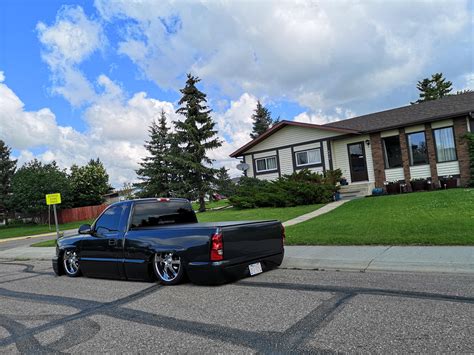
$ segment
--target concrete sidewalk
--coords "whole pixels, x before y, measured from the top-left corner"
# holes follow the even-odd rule
[[[319,270],[379,271],[410,272],[457,273],[469,273],[474,274],[474,247],[469,246],[437,247],[371,246],[286,246],[285,250],[285,258],[281,267],[298,269]],[[0,259],[17,259],[50,260],[55,253],[55,248],[19,247],[0,252]]]
[[[308,220],[314,218],[331,211],[345,203],[349,201],[350,200],[340,200],[333,202],[329,203],[322,207],[316,210],[306,214],[297,217],[282,223],[285,227],[297,224]]]

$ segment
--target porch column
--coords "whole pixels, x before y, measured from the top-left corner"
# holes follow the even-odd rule
[[[409,183],[411,178],[410,171],[410,163],[408,149],[409,149],[407,139],[404,128],[401,128],[399,132],[400,147],[401,149],[402,160],[404,175],[405,183],[407,184],[407,188],[411,188]]]
[[[385,173],[385,169],[383,155],[383,149],[382,145],[380,132],[375,133],[371,133],[370,138],[372,154],[374,172],[375,180],[375,187],[380,188],[384,188],[384,181],[386,181]]]
[[[465,117],[461,117],[453,120],[454,132],[455,139],[456,145],[457,158],[459,163],[460,173],[460,182],[461,186],[467,186],[469,182],[470,178],[470,166],[469,149],[467,139],[463,137],[467,134],[467,125]]]
[[[433,185],[434,186],[439,186],[439,182],[437,168],[437,164],[435,146],[433,135],[433,132],[430,123],[426,123],[425,126],[425,134],[427,146],[428,153],[428,157],[430,168],[430,173]]]

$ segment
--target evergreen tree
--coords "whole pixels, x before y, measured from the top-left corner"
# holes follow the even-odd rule
[[[274,122],[271,116],[270,111],[261,104],[260,101],[257,101],[257,106],[253,115],[252,114],[253,126],[252,132],[250,135],[251,138],[254,139],[258,137],[270,128],[274,124],[278,123],[279,119]]]
[[[11,188],[11,181],[16,169],[16,165],[17,161],[10,158],[11,149],[4,143],[4,141],[0,140],[0,221],[5,218],[5,221],[7,221],[6,215],[7,211],[8,199],[10,198]]]
[[[420,91],[419,98],[416,102],[411,102],[411,104],[422,103],[420,102],[435,100],[443,97],[449,94],[451,91],[452,82],[448,81],[444,78],[442,73],[436,73],[431,76],[431,79],[428,78],[418,81],[417,85],[417,89]]]
[[[143,182],[139,184],[142,189],[140,196],[145,197],[165,197],[170,195],[170,169],[171,165],[170,158],[170,149],[172,137],[166,124],[166,115],[163,109],[157,124],[154,120],[149,128],[150,140],[146,142],[145,147],[149,153],[148,157],[144,158],[140,165],[142,167],[135,172]]]
[[[80,167],[74,164],[71,168],[71,172],[69,178],[72,191],[73,207],[78,207],[98,205],[104,202],[103,195],[107,193],[111,190],[111,186],[109,184],[109,177],[106,170],[101,161],[97,158],[96,160],[91,159],[87,165]]]
[[[186,84],[184,88],[180,90],[183,95],[179,102],[180,107],[176,112],[184,116],[184,121],[175,121],[176,139],[178,146],[182,149],[181,153],[174,161],[175,167],[179,169],[180,174],[183,179],[183,186],[196,195],[199,200],[200,207],[198,211],[205,211],[205,195],[211,191],[211,185],[214,181],[216,169],[212,168],[213,160],[208,157],[207,152],[216,148],[223,144],[216,136],[215,124],[210,115],[211,110],[207,106],[206,94],[200,91],[195,85],[201,80],[188,73]]]
[[[228,171],[225,167],[221,167],[217,172],[215,186],[215,191],[220,194],[225,195],[223,196],[229,197],[233,195],[235,191],[235,185],[230,178]]]

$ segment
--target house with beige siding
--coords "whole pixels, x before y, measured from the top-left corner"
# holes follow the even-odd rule
[[[463,137],[468,132],[474,132],[474,93],[470,93],[448,96],[441,99],[393,109],[321,125],[289,121],[282,121],[257,138],[249,142],[230,155],[247,165],[246,176],[269,180],[303,169],[308,169],[314,172],[323,173],[327,170],[340,169],[349,184],[345,189],[364,195],[369,195],[374,187],[382,188],[390,181],[408,182],[414,179],[428,179],[436,187],[444,176],[456,177],[459,186],[467,185],[470,177],[469,159],[467,142]]]

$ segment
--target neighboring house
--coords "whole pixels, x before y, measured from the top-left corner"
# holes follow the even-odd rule
[[[430,178],[433,184],[439,184],[439,177],[448,176],[458,177],[458,185],[465,186],[470,177],[468,145],[463,136],[469,131],[474,132],[474,92],[443,97],[444,98],[321,125],[286,121],[282,121],[263,134],[232,153],[231,157],[239,158],[250,166],[245,175],[262,179],[273,180],[284,174],[290,174],[306,167],[315,172],[323,172],[329,169],[340,169],[350,185],[359,185],[365,194],[370,194],[373,187],[383,187],[387,181],[408,181],[418,178]]]

